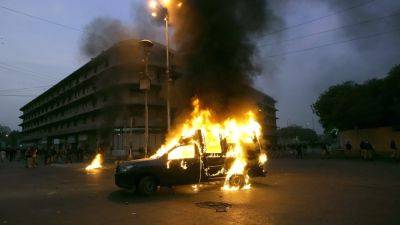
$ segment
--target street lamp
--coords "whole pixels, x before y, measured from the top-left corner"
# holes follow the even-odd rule
[[[139,40],[139,45],[143,47],[144,51],[144,55],[145,71],[144,75],[140,79],[139,85],[139,89],[144,91],[145,93],[145,125],[144,142],[144,146],[145,156],[147,159],[148,153],[148,143],[149,137],[148,116],[148,91],[150,90],[151,82],[148,72],[148,63],[150,51],[150,49],[154,44],[149,40],[141,40],[140,42]]]
[[[160,2],[156,0],[150,0],[149,3],[149,8],[152,10],[151,15],[154,17],[158,17],[158,13],[156,11],[160,11],[160,16],[164,17],[163,19],[165,22],[165,30],[166,52],[166,65],[167,97],[167,130],[170,131],[171,121],[170,99],[170,87],[172,79],[171,80],[170,73],[170,67],[169,50],[170,46],[169,37],[169,15],[167,6],[171,4],[171,0],[163,0]],[[182,2],[178,2],[177,6],[179,9],[182,5]]]
[[[169,22],[168,11],[164,19],[165,21],[165,29],[166,47],[166,70],[167,88],[167,127],[168,133],[170,130],[170,125],[171,121],[170,112],[170,85],[171,81],[170,74],[169,51]]]

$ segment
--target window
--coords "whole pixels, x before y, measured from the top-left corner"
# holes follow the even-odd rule
[[[168,160],[179,159],[185,159],[194,158],[195,156],[195,145],[186,145],[182,146],[179,146],[177,147],[168,154]]]

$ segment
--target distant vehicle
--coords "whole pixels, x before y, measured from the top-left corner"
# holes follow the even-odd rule
[[[151,195],[156,191],[158,186],[171,186],[197,183],[224,179],[227,171],[232,164],[235,158],[224,156],[229,149],[229,146],[224,139],[220,140],[221,153],[206,153],[206,144],[200,130],[193,136],[180,140],[178,145],[170,149],[164,154],[157,158],[149,158],[122,162],[117,166],[115,174],[115,184],[119,187],[135,191],[137,190],[140,194],[147,195]],[[258,157],[261,152],[261,145],[254,145],[258,149],[248,149],[248,159],[246,169],[248,172],[249,176],[264,176],[266,171],[263,169],[263,165],[259,165],[258,161]],[[246,179],[243,174],[230,176],[229,182],[230,186],[243,187]]]

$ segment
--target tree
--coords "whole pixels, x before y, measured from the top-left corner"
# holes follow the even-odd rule
[[[17,147],[19,142],[20,136],[20,132],[18,131],[13,131],[7,126],[0,125],[0,141],[4,142],[5,145],[8,146],[15,148]]]
[[[11,130],[8,126],[4,126],[0,124],[0,136],[4,136],[9,133],[11,132]]]
[[[285,127],[277,130],[277,135],[279,139],[286,141],[291,141],[295,140],[304,143],[312,144],[317,142],[318,140],[318,136],[314,130],[308,128],[304,128],[300,126],[294,125],[292,126]]]
[[[400,65],[392,68],[386,77],[382,79],[375,79],[369,80],[362,84],[357,84],[353,82],[349,81],[331,87],[319,96],[318,100],[313,104],[316,114],[320,117],[320,121],[327,133],[336,128],[340,130],[359,128],[400,125]]]

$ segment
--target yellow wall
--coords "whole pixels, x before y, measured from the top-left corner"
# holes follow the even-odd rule
[[[377,153],[388,154],[391,152],[390,145],[390,140],[394,139],[398,148],[400,147],[400,131],[396,131],[390,127],[379,127],[381,128],[364,129],[350,130],[344,131],[339,133],[340,143],[343,149],[347,141],[350,141],[352,145],[354,150],[358,151],[360,149],[359,145],[362,140],[368,140],[372,144],[375,149]]]

